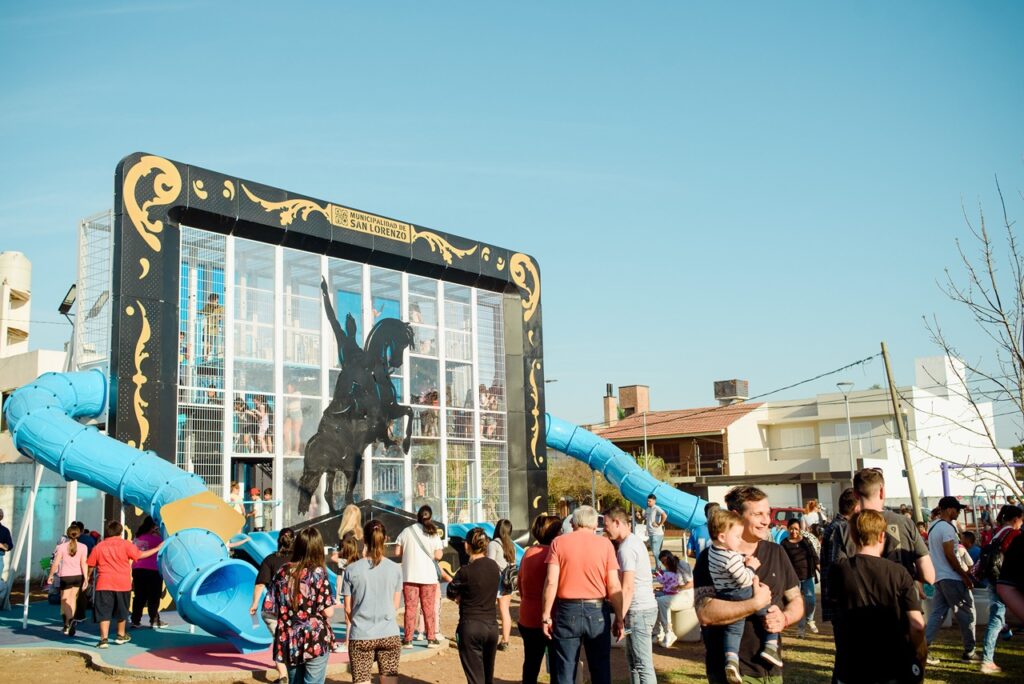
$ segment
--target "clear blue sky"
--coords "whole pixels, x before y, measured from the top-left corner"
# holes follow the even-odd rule
[[[620,3],[327,3],[286,9],[282,3],[4,3],[0,17],[0,249],[24,251],[35,264],[32,346],[57,348],[70,332],[54,310],[74,276],[76,221],[111,205],[114,166],[128,152],[142,150],[529,252],[542,263],[546,354],[549,409],[571,420],[598,420],[604,384],[650,384],[654,409],[709,405],[714,379],[747,378],[755,395],[875,353],[882,338],[890,344],[900,384],[912,382],[912,358],[936,353],[920,317],[937,312],[971,358],[991,358],[991,346],[943,297],[935,282],[956,258],[953,239],[965,234],[960,202],[998,214],[993,177],[998,174],[1016,217],[1024,219],[1024,43],[1024,6],[1018,3],[650,3],[629,7]],[[845,375],[863,388],[884,378],[876,362]],[[833,389],[832,378],[779,395],[791,399]]]

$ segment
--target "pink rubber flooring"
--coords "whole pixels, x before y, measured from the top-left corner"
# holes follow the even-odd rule
[[[138,654],[127,659],[126,665],[131,668],[155,670],[186,671],[203,672],[272,669],[273,665],[269,650],[251,654],[241,654],[225,643],[213,643],[158,649]],[[348,662],[348,653],[337,653],[330,656],[330,664],[343,664]]]

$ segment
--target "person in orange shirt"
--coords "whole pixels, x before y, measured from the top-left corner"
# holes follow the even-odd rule
[[[127,643],[131,640],[126,631],[126,623],[129,613],[129,605],[132,586],[132,562],[157,554],[163,546],[163,542],[143,552],[132,543],[122,537],[123,528],[120,522],[112,521],[106,524],[104,540],[95,546],[86,561],[90,571],[90,578],[98,570],[99,576],[95,584],[94,606],[96,618],[99,622],[100,640],[96,647],[103,649],[108,648],[109,627],[112,620],[117,621],[117,633],[113,642],[118,645]]]
[[[613,546],[608,538],[596,535],[597,511],[589,506],[581,506],[573,514],[574,532],[560,536],[552,540],[543,595],[542,622],[545,635],[553,639],[551,646],[551,680],[553,684],[571,684],[575,682],[580,648],[585,649],[593,684],[610,684],[610,651],[612,633],[620,641],[623,635],[623,609],[619,566]]]

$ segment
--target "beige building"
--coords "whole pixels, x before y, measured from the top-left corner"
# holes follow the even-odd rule
[[[910,492],[887,389],[878,387],[817,395],[804,399],[746,404],[746,381],[716,383],[717,406],[669,411],[650,411],[648,388],[621,387],[618,402],[609,389],[604,399],[605,421],[590,428],[630,453],[642,454],[645,433],[649,451],[666,461],[674,485],[713,501],[721,501],[727,489],[738,484],[754,484],[768,491],[774,506],[798,506],[811,497],[821,500],[831,512],[841,490],[850,484],[851,470],[877,466],[885,473],[890,504],[910,503]],[[963,362],[943,356],[915,360],[915,385],[897,389],[922,505],[930,508],[943,494],[940,463],[967,465],[1013,460],[1007,450],[994,450],[983,434],[995,428],[991,404],[970,405],[965,399]],[[950,472],[950,493],[958,496],[1013,494],[997,478],[1013,478],[1008,469],[997,470],[970,468]],[[850,438],[847,431],[847,406],[849,410]]]

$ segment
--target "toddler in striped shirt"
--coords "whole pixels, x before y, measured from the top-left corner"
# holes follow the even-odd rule
[[[740,601],[752,599],[755,573],[761,562],[753,556],[744,557],[738,550],[742,543],[742,521],[738,514],[730,510],[720,509],[714,511],[708,523],[712,544],[708,550],[708,565],[715,591],[715,597],[723,600]],[[742,684],[739,668],[739,650],[745,627],[746,617],[724,627],[724,643],[726,659],[725,676],[729,684]],[[783,666],[778,647],[779,634],[767,633],[759,655],[762,659],[779,667]],[[755,614],[763,617],[768,611],[765,607]]]

